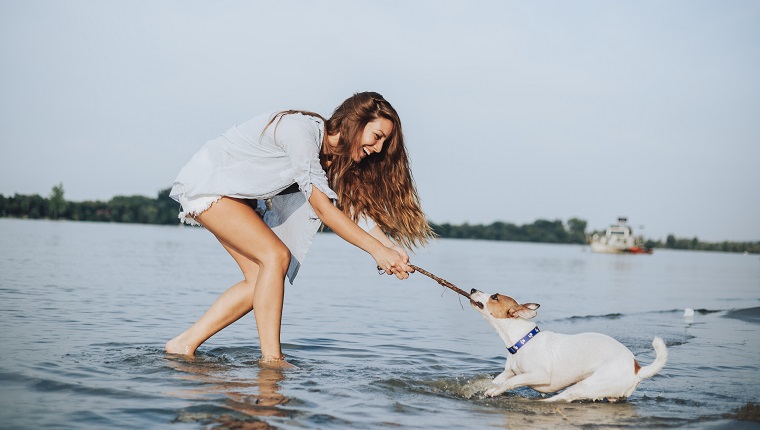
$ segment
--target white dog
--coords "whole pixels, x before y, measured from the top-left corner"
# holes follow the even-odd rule
[[[492,397],[521,386],[528,386],[541,393],[554,393],[565,388],[560,394],[543,400],[549,401],[602,400],[616,401],[630,396],[642,380],[656,375],[666,364],[668,352],[662,339],[656,336],[652,344],[656,352],[656,359],[650,366],[641,367],[631,352],[617,340],[601,333],[587,333],[568,335],[539,330],[535,323],[528,320],[536,316],[539,305],[534,303],[520,304],[510,297],[499,294],[489,294],[473,289],[471,293],[471,305],[483,315],[500,335],[512,355],[507,361],[504,372],[491,381],[497,385],[484,393]]]

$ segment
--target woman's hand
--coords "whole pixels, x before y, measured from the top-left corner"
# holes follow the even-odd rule
[[[379,247],[377,251],[372,255],[380,269],[385,270],[386,274],[395,274],[397,278],[402,280],[408,278],[410,273],[414,271],[408,265],[409,257],[406,251],[402,248],[395,245],[391,247]]]
[[[403,248],[397,245],[394,244],[388,247],[393,250],[394,250],[400,254],[404,261],[404,263],[408,264],[409,262],[409,257],[407,251]],[[409,273],[413,272],[413,270],[412,269]]]

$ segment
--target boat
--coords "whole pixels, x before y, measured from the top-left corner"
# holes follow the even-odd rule
[[[600,236],[597,232],[592,236],[590,242],[592,252],[598,253],[629,254],[652,254],[652,248],[642,246],[636,239],[630,226],[627,226],[627,217],[618,217],[618,224],[612,224],[607,228],[604,236]]]

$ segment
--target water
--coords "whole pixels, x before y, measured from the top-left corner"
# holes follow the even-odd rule
[[[491,378],[502,371],[507,353],[497,334],[467,302],[418,273],[405,281],[376,274],[372,258],[333,235],[319,235],[295,285],[287,287],[283,331],[283,351],[300,370],[283,372],[257,367],[259,351],[253,315],[248,315],[201,346],[195,360],[165,355],[162,344],[191,324],[224,289],[240,280],[235,263],[208,232],[196,228],[0,219],[0,428],[100,429],[105,428],[284,428],[536,428],[569,427],[759,428],[758,422],[738,421],[726,415],[749,402],[760,403],[760,260],[758,256],[657,250],[652,256],[597,255],[577,246],[455,240],[441,240],[412,256],[412,262],[463,288],[508,294],[520,301],[541,303],[537,321],[541,329],[569,333],[597,331],[611,335],[630,348],[644,366],[653,360],[652,337],[664,337],[671,357],[661,374],[643,382],[627,402],[552,404],[536,402],[540,395],[527,387],[493,398],[483,397]],[[682,316],[686,307],[697,309],[692,318]]]

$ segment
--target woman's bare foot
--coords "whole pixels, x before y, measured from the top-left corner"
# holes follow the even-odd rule
[[[194,356],[195,349],[193,349],[186,343],[181,340],[181,335],[172,339],[165,344],[165,352],[172,354],[176,354],[190,356]]]
[[[263,368],[274,369],[292,369],[290,370],[298,369],[298,367],[286,361],[284,356],[277,357],[263,357],[258,360],[258,364]]]

